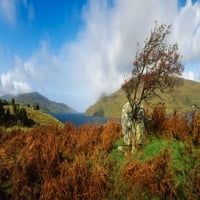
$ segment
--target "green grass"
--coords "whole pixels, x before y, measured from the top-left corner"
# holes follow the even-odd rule
[[[58,120],[52,116],[39,110],[34,110],[30,108],[26,107],[27,114],[28,118],[33,119],[36,123],[37,124],[43,126],[44,126],[52,124],[62,125],[62,123]]]
[[[166,147],[169,141],[168,140],[164,140],[154,139],[144,148],[143,155],[141,158],[143,162],[144,161],[148,159],[153,158],[161,153],[164,147]]]
[[[193,149],[193,150],[190,155],[187,151],[187,148],[189,148],[189,145],[187,144],[172,138],[168,139],[154,139],[145,147],[143,151],[143,155],[141,156],[141,160],[144,161],[148,159],[151,159],[160,154],[163,150],[165,148],[171,153],[172,157],[172,165],[174,169],[185,170],[186,170],[191,167],[189,163],[190,163],[190,160],[191,156],[196,155],[198,151],[197,149]]]
[[[34,110],[28,107],[23,106],[24,109],[25,107],[27,114],[28,118],[34,120],[34,121],[36,124],[37,125],[44,126],[53,124],[62,125],[62,123],[58,120],[49,114],[43,112],[39,110]],[[5,106],[6,110],[7,108],[9,109],[11,114],[13,114],[13,111],[12,106]],[[14,128],[18,128],[20,127],[16,126]],[[12,128],[13,129],[13,126]]]
[[[123,143],[123,137],[122,137],[119,139],[113,144],[113,148],[110,155],[112,159],[118,163],[119,163],[120,167],[124,164],[125,159],[124,155],[124,151],[119,151],[118,148],[120,146],[124,148]]]
[[[18,130],[19,129],[23,131],[28,131],[32,128],[27,127],[23,127],[15,125],[15,126],[10,127],[6,128],[4,127],[0,127],[0,128],[4,130],[4,128],[7,132],[11,132],[13,130]]]

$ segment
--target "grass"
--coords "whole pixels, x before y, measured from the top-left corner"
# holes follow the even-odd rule
[[[62,125],[62,123],[58,120],[49,114],[43,112],[39,110],[34,110],[31,108],[24,106],[22,107],[25,108],[27,113],[28,118],[34,120],[34,123],[35,121],[36,125],[45,126],[53,124],[58,125]],[[11,114],[13,114],[13,111],[12,106],[5,106],[6,110],[7,108],[9,109]],[[17,126],[13,127],[10,129],[16,128],[20,128]]]
[[[62,123],[58,120],[49,114],[45,113],[41,112],[43,111],[38,110],[34,110],[30,108],[28,108],[26,107],[28,118],[29,118],[33,119],[36,123],[37,124],[41,125],[42,126],[54,124],[62,125]]]
[[[21,129],[19,130],[25,131],[25,132],[30,130],[32,128],[27,127],[23,127],[15,125],[15,126],[10,127],[6,128],[4,127],[0,127],[2,129],[6,129],[7,132],[12,132],[10,131]]]
[[[186,170],[191,167],[189,163],[190,159],[192,155],[196,155],[199,151],[200,152],[198,149],[193,149],[193,150],[190,155],[187,152],[188,148],[190,148],[188,144],[181,141],[179,141],[173,138],[169,138],[167,139],[154,139],[145,147],[143,151],[143,156],[142,154],[141,159],[143,162],[147,160],[147,159],[151,159],[160,154],[163,150],[165,148],[171,153],[172,157],[172,166],[174,169],[178,169],[182,171]]]
[[[122,137],[116,141],[113,145],[113,148],[110,154],[111,158],[112,159],[117,162],[120,166],[121,167],[124,163],[125,159],[124,155],[124,151],[119,151],[118,147],[123,147],[124,149],[123,143],[123,139]]]
[[[148,144],[145,148],[143,152],[143,156],[141,157],[142,161],[146,161],[144,160],[152,158],[160,154],[164,147],[166,147],[168,142],[170,142],[166,140],[154,139],[153,139],[150,144]]]

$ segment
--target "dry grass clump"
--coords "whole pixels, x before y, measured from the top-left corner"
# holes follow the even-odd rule
[[[155,198],[162,199],[174,199],[176,196],[176,191],[177,185],[173,185],[173,173],[171,169],[170,171],[171,159],[169,153],[165,148],[162,153],[152,160],[148,160],[143,163],[142,162],[138,160],[134,162],[128,163],[125,167],[123,172],[124,178],[128,183],[128,192],[129,194],[128,199],[142,199],[140,200],[147,199],[151,199]]]
[[[101,199],[107,194],[108,190],[108,182],[106,172],[100,167],[98,167],[98,164],[91,163],[86,161],[84,157],[81,156],[76,158],[77,159],[70,163],[65,161],[60,166],[59,170],[60,172],[57,178],[45,179],[44,183],[41,189],[41,194],[42,194],[40,199],[48,200],[55,199],[72,199],[76,200],[81,199],[91,199],[89,200],[97,199]]]
[[[166,108],[164,104],[158,104],[154,109],[152,113],[151,120],[150,131],[151,131],[158,136],[161,134],[163,133],[161,132],[165,129],[166,113]]]
[[[192,128],[191,132],[192,140],[195,145],[200,145],[200,114],[199,112],[195,112],[193,115],[192,124]]]
[[[194,112],[192,117],[189,117],[188,114],[181,114],[176,111],[174,111],[173,115],[166,115],[166,108],[164,104],[158,104],[154,109],[152,115],[151,122],[150,126],[148,130],[149,134],[152,134],[162,138],[171,137],[172,137],[178,140],[185,141],[191,144],[192,145],[199,146],[200,144],[200,113],[198,112]]]
[[[174,114],[166,119],[165,124],[165,130],[164,128],[163,133],[166,137],[167,136],[173,137],[179,140],[186,141],[191,141],[190,128],[190,126],[186,115],[181,115],[174,111]]]
[[[110,149],[114,141],[121,136],[121,132],[120,125],[115,122],[110,122],[105,125],[93,125],[87,124],[79,128],[77,128],[71,124],[67,124],[63,127],[55,126],[42,127],[33,129],[28,133],[19,131],[11,137],[4,140],[0,147],[0,169],[2,185],[8,182],[9,186],[9,191],[6,193],[11,195],[11,199],[73,199],[103,199],[109,191],[110,185],[110,181],[108,175],[108,170],[105,165],[108,156],[102,154],[102,149],[106,152]],[[102,155],[104,158],[104,162],[102,162]]]
[[[104,126],[102,131],[100,139],[101,139],[102,148],[104,151],[108,151],[111,150],[112,147],[114,142],[121,136],[122,136],[122,132],[121,125],[118,125],[120,124],[113,121],[109,121],[106,126]],[[117,133],[119,134],[116,134]]]

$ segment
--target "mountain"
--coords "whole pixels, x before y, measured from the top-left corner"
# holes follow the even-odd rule
[[[7,95],[0,97],[0,99],[11,100],[11,98],[14,98],[16,103],[22,105],[26,106],[28,105],[33,106],[34,104],[38,104],[40,108],[41,111],[48,113],[72,113],[76,112],[74,109],[62,103],[57,103],[48,99],[37,92],[30,92],[32,93],[28,93],[20,94],[15,96],[9,95]]]
[[[0,99],[7,100],[5,101],[10,101],[11,99],[15,97],[15,95],[14,95],[6,94],[8,95],[1,96]]]
[[[175,109],[179,112],[186,112],[195,110],[194,105],[196,105],[196,109],[200,107],[200,82],[197,82],[189,80],[183,79],[179,79],[181,80],[181,84],[180,84],[174,88],[174,101],[168,101],[165,95],[162,95],[162,99],[165,99],[164,104],[165,102],[167,114],[168,113],[172,113]],[[95,104],[91,106],[86,110],[86,114],[88,115],[103,116],[103,117],[120,118],[121,116],[121,111],[123,106],[127,101],[125,92],[120,89],[109,96],[103,97],[98,100]],[[153,99],[151,102],[155,104],[161,102],[161,100],[157,100]],[[150,110],[152,109],[148,107],[149,111]]]

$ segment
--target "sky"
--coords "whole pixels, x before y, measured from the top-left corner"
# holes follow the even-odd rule
[[[200,0],[0,0],[0,96],[7,94],[16,94],[37,91],[51,100],[64,103],[80,112],[84,112],[88,107],[96,102],[102,94],[109,94],[119,89],[127,76],[131,73],[133,67],[132,65],[137,48],[136,47],[138,42],[142,45],[144,41],[150,34],[155,25],[155,20],[159,24],[172,24],[173,29],[169,39],[171,43],[177,42],[179,47],[179,51],[182,56],[182,61],[185,69],[182,77],[200,82]]]

